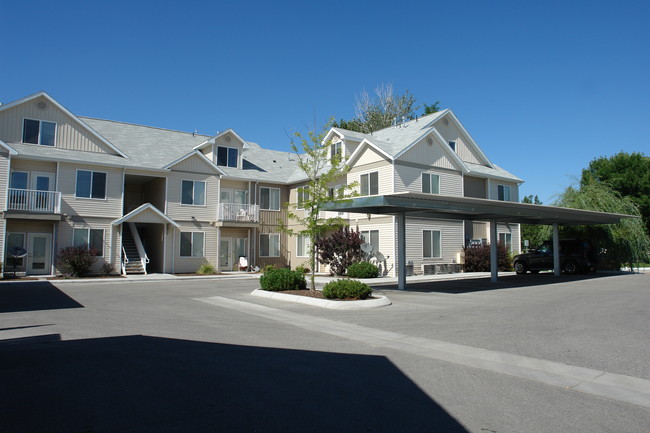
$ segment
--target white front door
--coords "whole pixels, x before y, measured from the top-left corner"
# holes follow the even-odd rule
[[[219,256],[219,270],[224,271],[232,271],[233,267],[231,250],[232,238],[224,238],[222,237],[220,241]]]
[[[27,272],[29,274],[50,274],[51,270],[51,234],[30,233],[28,236]]]

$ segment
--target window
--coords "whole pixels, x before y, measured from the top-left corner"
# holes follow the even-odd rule
[[[102,172],[98,172],[83,170],[77,170],[76,189],[76,197],[81,198],[106,199],[106,184],[107,174]]]
[[[246,257],[248,256],[247,245],[247,239],[245,238],[235,238],[234,241],[234,249],[235,257],[237,258],[242,257]]]
[[[205,234],[202,232],[180,232],[180,257],[204,257],[204,240]]]
[[[6,247],[7,257],[7,263],[8,267],[4,270],[6,272],[13,269],[14,263],[15,259],[15,266],[20,267],[24,266],[24,257],[14,259],[9,253],[11,252],[14,247],[21,248],[25,248],[25,233],[7,233],[7,243]]]
[[[238,149],[229,147],[217,146],[217,166],[224,166],[236,168],[238,167]]]
[[[104,230],[100,229],[80,228],[75,228],[73,231],[73,247],[85,247],[90,249],[94,249],[97,251],[96,256],[104,256]]]
[[[307,235],[298,235],[297,238],[297,249],[296,256],[299,257],[307,257],[309,256],[310,244],[310,237]]]
[[[265,210],[269,210],[280,211],[280,189],[276,188],[262,187],[260,190],[260,209]]]
[[[248,196],[248,191],[244,190],[236,190],[234,193],[234,203],[239,204],[247,204],[248,202],[247,198]]]
[[[334,160],[335,157],[343,158],[343,143],[341,142],[336,142],[331,144],[331,160]]]
[[[379,249],[379,231],[377,230],[369,230],[367,231],[362,231],[360,232],[361,236],[365,243],[367,243],[373,246],[376,253]]]
[[[23,143],[38,144],[48,146],[55,146],[55,139],[56,123],[29,119],[24,119],[23,130]]]
[[[10,188],[19,189],[27,189],[28,173],[26,172],[20,172],[14,171],[11,173],[10,184]]]
[[[305,201],[309,199],[309,191],[308,187],[299,187],[297,190],[297,208],[299,209],[303,209],[303,205]]]
[[[261,257],[280,257],[280,235],[277,233],[270,233],[268,234],[260,234],[260,249],[259,253]]]
[[[204,206],[205,204],[205,193],[206,185],[204,181],[196,181],[182,180],[181,204],[189,205]]]
[[[423,258],[441,258],[441,232],[433,230],[423,230]]]
[[[373,173],[364,174],[360,176],[360,196],[374,195],[378,195],[378,172],[371,172]]]
[[[500,185],[497,186],[498,190],[498,200],[503,201],[510,201],[511,199],[511,190],[510,186]]]
[[[450,141],[448,142],[450,149],[451,147],[452,151],[456,152],[456,142],[454,141]]]
[[[440,192],[440,182],[439,175],[432,174],[428,173],[422,173],[422,193],[439,194]]]
[[[512,252],[512,234],[510,233],[499,233],[499,243],[505,245],[508,250]]]

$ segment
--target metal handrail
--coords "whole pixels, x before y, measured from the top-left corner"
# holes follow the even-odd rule
[[[127,274],[126,273],[126,264],[129,263],[128,257],[124,248],[125,247],[122,247],[122,251],[121,270],[123,275]]]
[[[6,210],[15,210],[48,213],[60,213],[61,203],[61,193],[57,191],[47,191],[13,188],[8,188]]]

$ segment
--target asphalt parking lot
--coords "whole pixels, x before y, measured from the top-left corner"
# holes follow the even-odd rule
[[[375,288],[394,302],[390,307],[358,311],[329,310],[249,296],[259,281],[250,279],[72,283],[66,282],[0,283],[0,432],[105,432],[305,431],[578,432],[647,432],[650,428],[650,350],[650,274],[611,274],[574,277],[544,274],[501,277],[497,284],[485,279],[412,283],[406,293],[384,285]]]

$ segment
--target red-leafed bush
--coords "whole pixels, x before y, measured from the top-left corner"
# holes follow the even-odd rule
[[[490,272],[490,244],[464,247],[463,250],[465,264],[464,265],[465,272]],[[498,271],[511,271],[512,267],[510,254],[506,246],[500,243],[497,244],[498,264]]]
[[[97,254],[97,249],[84,247],[68,247],[60,250],[58,257],[64,269],[68,271],[73,277],[78,277],[88,273],[96,260]]]
[[[344,275],[350,265],[361,261],[361,246],[364,242],[359,232],[351,229],[347,226],[345,226],[326,237],[318,239],[315,244],[318,254],[318,258],[320,262],[330,267],[331,272],[337,275]]]

